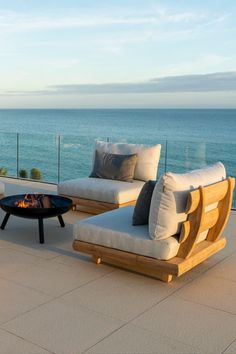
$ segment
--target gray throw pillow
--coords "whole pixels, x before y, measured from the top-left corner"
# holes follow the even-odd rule
[[[139,195],[134,209],[132,221],[133,226],[141,225],[145,225],[148,224],[149,215],[151,200],[153,192],[155,186],[157,181],[148,180],[144,185]]]
[[[133,182],[135,168],[137,161],[137,154],[127,155],[112,154],[103,152],[96,150],[95,153],[95,158],[93,170],[89,177],[101,178],[106,179],[116,180],[128,182]]]

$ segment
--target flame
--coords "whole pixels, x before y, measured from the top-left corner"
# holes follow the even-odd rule
[[[24,200],[16,202],[17,206],[21,208],[28,208],[29,206],[30,205],[26,202],[24,201],[26,200]]]
[[[23,200],[16,201],[15,204],[17,207],[24,208],[36,208],[40,207],[40,204],[38,199],[38,195],[30,194],[26,194]]]

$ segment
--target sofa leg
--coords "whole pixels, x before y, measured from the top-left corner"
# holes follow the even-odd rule
[[[102,258],[98,256],[93,255],[93,259],[96,264],[100,264],[102,262]]]
[[[159,277],[160,279],[161,280],[168,283],[172,281],[173,277],[171,274],[163,274]]]

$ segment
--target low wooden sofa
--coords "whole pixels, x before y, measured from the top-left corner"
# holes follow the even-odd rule
[[[137,162],[134,173],[133,183],[110,179],[86,177],[82,178],[77,178],[59,183],[57,189],[59,195],[69,197],[73,202],[74,208],[93,214],[97,214],[129,205],[135,205],[138,196],[145,182],[151,179],[156,179],[158,164],[160,156],[161,144],[150,146],[139,144],[113,143],[101,141],[96,141],[94,150],[105,153],[126,155],[137,154]]]
[[[162,240],[150,239],[148,232],[148,225],[136,226],[131,226],[131,220],[134,207],[127,207],[122,210],[117,210],[105,213],[101,215],[77,222],[74,226],[74,237],[73,248],[78,251],[92,255],[97,264],[103,262],[160,279],[166,282],[170,282],[174,276],[178,277],[205,260],[225,247],[226,240],[222,235],[230,214],[234,186],[235,182],[234,178],[228,178],[212,184],[189,191],[186,206],[186,220],[181,224],[180,233]]]

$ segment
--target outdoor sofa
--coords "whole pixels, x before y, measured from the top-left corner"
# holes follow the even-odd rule
[[[101,176],[92,173],[90,177],[80,178],[69,180],[59,183],[57,191],[59,195],[66,196],[72,199],[74,206],[77,206],[80,210],[94,214],[98,214],[108,210],[111,210],[129,205],[134,205],[141,190],[145,182],[149,180],[155,180],[157,175],[158,164],[160,156],[161,144],[150,146],[139,144],[111,143],[102,141],[95,141],[94,157],[92,164],[92,171],[94,171],[97,153],[106,155],[113,158],[118,155],[126,157],[136,154],[137,158],[131,180],[127,181],[126,174],[118,177],[115,173],[108,179],[110,171],[106,171],[106,178],[96,178]]]
[[[161,177],[155,186],[151,197],[148,224],[133,226],[132,221],[133,213],[139,207],[143,208],[142,197],[142,191],[135,206],[130,206],[115,210],[83,220],[79,221],[74,225],[73,232],[74,239],[73,248],[78,251],[92,255],[96,263],[104,262],[160,279],[166,282],[170,282],[174,276],[179,276],[189,270],[225,247],[226,239],[221,236],[230,214],[235,178],[226,178],[226,173],[223,164],[219,162],[212,166],[184,174],[167,173]]]

